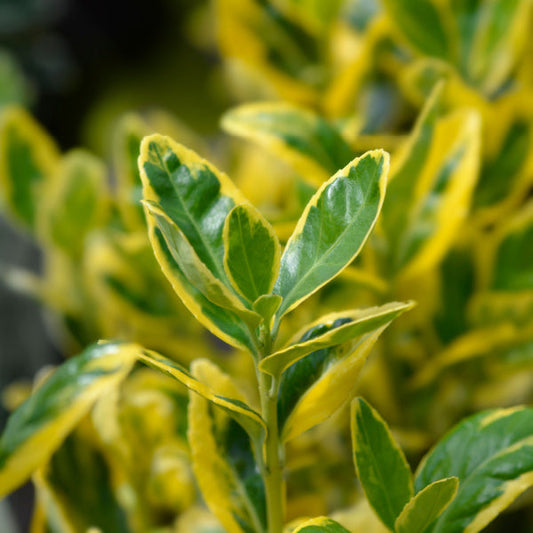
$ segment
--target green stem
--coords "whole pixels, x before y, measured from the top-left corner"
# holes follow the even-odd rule
[[[262,416],[268,429],[261,459],[261,470],[265,486],[266,497],[268,533],[278,533],[282,530],[284,522],[284,496],[283,461],[284,449],[279,437],[277,407],[279,380],[275,377],[257,370],[261,405]],[[261,339],[263,348],[261,352],[262,359],[272,353],[273,335],[269,329],[265,328],[262,332]]]
[[[279,438],[277,410],[278,381],[270,375],[260,372],[259,379],[262,413],[264,419],[267,426],[267,433],[265,445],[262,472],[265,485],[267,510],[268,533],[278,533],[283,530],[284,516],[284,491],[283,468],[283,448]]]

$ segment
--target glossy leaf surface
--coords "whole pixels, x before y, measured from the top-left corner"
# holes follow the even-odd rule
[[[96,400],[115,388],[129,373],[136,359],[139,350],[136,345],[116,343],[104,343],[89,347],[80,355],[69,360],[57,369],[12,415],[0,440],[0,494],[5,495],[21,484],[42,464],[47,461],[53,452],[60,446],[64,439],[91,408]]]
[[[375,343],[387,324],[361,337],[336,346],[311,353],[296,363],[283,374],[280,388],[278,405],[279,421],[282,425],[282,440],[289,440],[327,419],[354,397],[358,377]]]
[[[347,529],[346,529],[338,523],[333,520],[329,518],[323,517],[319,517],[307,521],[292,531],[292,533],[349,533]]]
[[[277,312],[278,319],[292,309],[334,277],[355,258],[363,245],[374,225],[383,203],[389,164],[389,155],[379,149],[355,159],[323,185],[311,199],[304,211],[294,232],[288,242],[281,259],[280,273],[273,292],[282,296],[284,300]]]
[[[367,403],[363,399],[359,398],[352,403],[352,439],[355,465],[359,479],[368,501],[384,524],[393,532],[396,520],[413,495],[413,485],[410,469],[403,453],[393,438],[387,425],[377,412]]]
[[[395,533],[424,533],[426,530],[451,502],[457,493],[458,485],[458,480],[455,476],[433,482],[424,488],[413,497],[405,506],[395,522]]]
[[[228,178],[194,153],[166,137],[155,135],[143,139],[139,161],[143,183],[144,198],[158,206],[182,232],[200,260],[211,273],[216,278],[227,287],[232,287],[223,268],[224,250],[222,236],[225,218],[236,203],[245,203],[244,199]],[[165,238],[154,217],[150,215],[148,219],[150,241],[157,259],[174,289],[189,309],[201,323],[229,344],[255,352],[254,343],[248,328],[241,318],[231,311],[211,302],[187,277],[173,257]]]
[[[368,333],[388,323],[404,312],[412,307],[413,303],[402,303],[392,302],[379,307],[333,313],[320,318],[297,334],[287,347],[267,357],[260,362],[259,367],[262,371],[278,376],[292,365],[312,352],[339,345]]]
[[[513,408],[489,411],[475,415],[462,422],[440,441],[422,462],[416,475],[415,489],[418,490],[439,479],[450,476],[456,476],[460,483],[456,497],[427,532],[437,533],[466,531],[472,533],[480,531],[488,524],[520,494],[533,484],[533,408]]]
[[[316,185],[320,185],[339,169],[343,167],[354,157],[354,153],[335,128],[322,118],[308,110],[284,103],[255,103],[244,105],[229,111],[223,118],[222,126],[230,133],[241,136],[264,147],[289,163],[306,180]]]
[[[258,298],[271,292],[278,274],[281,251],[278,239],[272,227],[256,209],[249,205],[243,204],[233,208],[226,219],[223,236],[225,245],[224,266],[229,279],[236,290],[250,302],[255,302]]]

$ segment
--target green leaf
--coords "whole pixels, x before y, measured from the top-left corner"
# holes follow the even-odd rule
[[[220,0],[217,4],[218,40],[220,51],[234,69],[233,74],[250,81],[253,87],[264,92],[267,85],[267,91],[272,95],[272,88],[285,100],[302,102],[308,105],[319,98],[319,89],[324,85],[325,77],[323,70],[319,41],[304,28],[292,21],[275,3],[252,0]]]
[[[4,49],[0,49],[0,108],[7,105],[12,104],[29,105],[33,95],[30,84],[26,78],[23,71],[17,63],[13,55],[9,53]]]
[[[533,238],[533,202],[531,202],[509,219],[497,234],[488,262],[492,264],[490,286],[490,290],[503,291],[511,291],[515,292],[533,289],[533,251],[530,245]]]
[[[148,133],[148,127],[141,117],[135,114],[129,113],[122,117],[115,129],[113,139],[113,160],[117,183],[116,192],[117,206],[126,227],[131,230],[145,228],[145,218],[141,203],[142,195],[142,186],[139,168],[137,162],[139,155],[142,138]]]
[[[254,442],[261,443],[266,431],[266,426],[260,415],[246,405],[244,396],[240,394],[234,397],[219,396],[204,383],[197,379],[183,367],[177,363],[151,350],[142,350],[139,355],[139,360],[152,367],[164,372],[183,383],[186,387],[195,392],[222,409],[246,430]],[[203,359],[197,359],[194,363],[196,368],[201,367],[205,375],[209,369],[210,374],[216,374],[218,370],[215,365]]]
[[[389,19],[402,36],[414,49],[423,54],[445,59],[449,58],[451,42],[449,44],[445,28],[436,6],[431,1],[422,1],[414,3],[407,0],[384,0],[384,6],[389,16]]]
[[[222,125],[225,130],[261,145],[286,161],[305,179],[316,185],[320,185],[339,169],[344,167],[354,156],[353,151],[334,127],[318,115],[306,109],[285,103],[262,103],[246,104],[231,110],[224,115]]]
[[[355,465],[359,479],[368,501],[383,523],[393,532],[396,520],[413,495],[413,484],[410,469],[403,453],[394,440],[387,425],[377,412],[367,403],[363,399],[359,398],[352,403],[352,439]]]
[[[337,522],[333,520],[326,517],[319,517],[307,521],[294,529],[291,533],[349,533],[349,531],[342,526]]]
[[[355,393],[357,380],[373,346],[390,322],[362,336],[342,344],[316,351],[304,357],[286,370],[281,379],[278,400],[278,416],[282,440],[289,440],[327,419],[352,399]]]
[[[341,344],[366,334],[388,323],[407,310],[411,309],[415,305],[411,302],[407,303],[392,302],[379,307],[333,313],[320,318],[312,324],[308,325],[294,337],[287,347],[268,356],[259,363],[260,370],[277,377],[289,367],[310,353]]]
[[[59,158],[59,152],[53,141],[31,117],[28,113],[21,108],[14,106],[3,109],[0,119],[0,189],[2,197],[3,206],[16,221],[26,229],[32,232],[38,232],[38,213],[43,197],[55,171]]]
[[[130,533],[126,517],[115,496],[109,467],[104,456],[82,432],[76,432],[67,437],[61,447],[54,453],[49,462],[37,472],[33,479],[37,489],[38,499],[43,506],[47,517],[54,531],[87,531],[92,527],[107,531],[119,533]]]
[[[374,225],[381,208],[384,198],[389,162],[388,154],[380,150],[375,150],[355,159],[343,169],[339,171],[315,193],[305,209],[292,236],[289,240],[281,259],[280,273],[273,292],[282,296],[284,300],[277,312],[278,320],[343,270],[358,254]]]
[[[9,493],[20,485],[57,450],[65,438],[87,413],[98,399],[112,390],[128,375],[135,361],[139,348],[134,344],[104,343],[91,346],[79,355],[69,360],[58,368],[10,417],[0,441],[0,497]]]
[[[278,295],[271,294],[267,295],[264,295],[258,298],[253,304],[253,308],[256,312],[262,316],[266,324],[271,328],[271,323],[274,315],[281,303],[283,299]]]
[[[388,200],[383,215],[384,225],[390,241],[391,264],[394,274],[400,271],[403,277],[413,277],[433,267],[440,261],[455,239],[457,231],[465,219],[470,206],[471,196],[477,180],[480,160],[480,115],[474,110],[460,109],[440,118],[437,113],[442,85],[434,91],[413,133],[397,158],[391,177]]]
[[[228,178],[194,153],[167,137],[153,135],[143,139],[139,161],[143,186],[144,199],[156,205],[180,230],[198,258],[212,276],[232,291],[232,286],[226,275],[223,264],[224,252],[223,233],[224,221],[236,203],[246,203],[245,199]],[[150,240],[157,259],[170,282],[184,303],[201,323],[226,342],[240,348],[255,352],[254,340],[247,326],[238,315],[212,302],[189,279],[171,253],[172,243],[167,242],[154,217],[147,211]]]
[[[397,533],[424,533],[430,525],[443,511],[450,503],[456,495],[459,483],[458,478],[454,477],[451,477],[433,482],[424,488],[413,497],[405,506],[396,521],[394,531]]]
[[[168,215],[152,202],[145,202],[145,206],[156,222],[164,237],[169,250],[177,264],[189,282],[205,296],[208,300],[221,307],[232,310],[254,329],[258,324],[261,318],[256,313],[246,308],[240,300],[221,280],[214,276],[204,263],[200,260],[195,251],[183,233]]]
[[[261,296],[269,294],[272,290],[279,271],[281,248],[277,237],[273,229],[257,210],[249,205],[243,204],[233,208],[227,217],[225,222],[223,235],[225,247],[224,266],[229,279],[236,290],[250,302],[254,302]]]
[[[207,505],[228,533],[264,533],[266,529],[266,502],[264,485],[258,470],[257,453],[261,453],[261,447],[257,448],[244,431],[236,422],[227,416],[214,412],[207,400],[196,394],[191,394],[188,409],[188,436],[194,473]],[[194,362],[191,368],[192,375],[200,382],[204,382],[221,397],[236,397],[238,393],[230,378],[206,360]]]
[[[109,199],[107,188],[107,179],[105,166],[99,159],[89,153],[82,150],[73,150],[62,158],[59,168],[58,174],[50,188],[49,195],[45,205],[46,211],[43,215],[45,231],[49,239],[71,257],[79,259],[83,253],[85,242],[85,238],[90,231],[104,224],[108,215]]]
[[[462,422],[448,433],[422,461],[415,478],[415,489],[420,490],[433,482],[448,476],[456,476],[459,480],[459,488],[456,497],[429,529],[427,533],[454,533],[460,531],[475,533],[483,529],[520,494],[533,484],[533,408],[517,408],[492,410],[474,415]]]

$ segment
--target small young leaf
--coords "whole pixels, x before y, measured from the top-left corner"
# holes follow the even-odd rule
[[[205,384],[200,381],[179,364],[157,353],[150,350],[142,350],[139,355],[139,360],[152,367],[162,371],[178,380],[191,390],[197,393],[207,400],[221,408],[231,417],[244,428],[254,442],[261,442],[264,437],[266,429],[264,422],[259,414],[246,405],[244,397],[240,394],[234,397],[222,396],[218,395]],[[219,372],[215,365],[203,359],[198,359],[194,361],[194,367],[203,369],[205,375],[208,369],[212,374]],[[229,379],[225,377],[225,382]]]
[[[65,438],[92,407],[96,400],[117,386],[127,376],[134,364],[139,350],[138,345],[119,343],[104,343],[91,346],[79,355],[69,360],[59,367],[10,417],[0,440],[0,497],[6,495],[21,484],[58,449]]]
[[[379,149],[355,159],[323,185],[312,198],[301,217],[293,234],[289,240],[281,259],[280,273],[273,292],[282,296],[284,300],[277,312],[278,319],[298,305],[334,277],[356,257],[367,238],[374,225],[383,203],[389,164],[389,155]]]
[[[262,316],[266,324],[271,328],[271,322],[275,313],[281,304],[282,298],[278,295],[268,294],[270,295],[264,295],[260,297],[254,302],[252,307],[258,314]]]
[[[351,533],[338,523],[331,519],[324,517],[319,517],[307,521],[296,528],[290,533]]]
[[[284,159],[295,168],[305,180],[319,186],[340,168],[344,167],[354,156],[353,152],[334,127],[319,116],[306,109],[285,103],[256,103],[239,106],[225,114],[222,121],[223,128],[230,133],[258,143]]]
[[[456,495],[459,483],[457,477],[451,477],[433,482],[416,494],[406,505],[397,519],[395,525],[394,533],[424,533],[428,527],[443,511],[450,503]]]
[[[517,497],[529,487],[533,485],[533,408],[517,408],[492,410],[477,414],[463,421],[442,439],[421,463],[415,478],[415,489],[420,490],[435,481],[450,476],[456,476],[459,480],[459,488],[455,498],[427,531],[427,533],[453,533],[457,531],[466,531],[476,533],[487,525]]]
[[[4,206],[17,221],[29,231],[38,233],[38,214],[43,197],[55,171],[59,158],[59,151],[52,140],[31,117],[28,113],[21,108],[14,106],[3,110],[0,123],[0,189]]]
[[[265,491],[262,479],[258,471],[256,452],[257,448],[240,426],[228,416],[220,416],[211,408],[207,400],[196,394],[191,394],[188,409],[188,436],[193,467],[199,487],[209,508],[217,517],[227,533],[264,533],[266,529],[266,514]],[[220,397],[238,397],[239,393],[230,378],[206,360],[193,362],[191,373],[198,382],[202,381]]]
[[[279,271],[281,248],[277,237],[273,229],[257,210],[249,205],[243,204],[232,208],[225,221],[223,237],[225,246],[224,265],[227,274],[235,289],[250,302],[254,302],[261,296],[269,294],[272,290]]]
[[[368,333],[388,323],[413,306],[413,302],[405,303],[392,302],[381,306],[359,310],[334,313],[320,318],[312,324],[308,325],[294,337],[287,347],[267,357],[260,362],[259,367],[261,371],[277,376],[299,360],[312,352],[333,346],[339,345]]]
[[[358,398],[352,402],[352,439],[355,463],[359,479],[368,501],[384,524],[393,532],[396,520],[413,494],[413,483],[410,469],[403,453],[394,440],[387,425],[376,411],[362,399]]]

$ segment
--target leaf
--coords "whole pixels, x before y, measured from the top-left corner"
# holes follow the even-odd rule
[[[269,294],[272,290],[279,271],[281,249],[278,238],[270,225],[254,207],[244,204],[234,207],[225,220],[223,237],[225,246],[224,265],[228,277],[234,288],[250,302],[254,302],[261,296]]]
[[[319,517],[307,521],[302,524],[292,531],[292,533],[349,533],[349,531],[342,526],[337,522],[331,519],[324,517]]]
[[[306,180],[315,185],[320,185],[339,169],[343,167],[354,157],[354,153],[335,128],[318,115],[306,109],[290,104],[273,102],[246,104],[235,108],[226,113],[222,120],[222,127],[228,132],[259,144],[286,161]]]
[[[259,314],[263,317],[265,323],[271,328],[272,324],[271,323],[274,315],[278,308],[281,303],[282,299],[279,295],[268,294],[260,297],[253,303],[253,309]]]
[[[55,531],[86,531],[93,527],[106,531],[125,533],[130,531],[125,515],[115,496],[109,467],[103,455],[82,432],[69,435],[47,464],[40,469],[33,478],[36,485],[38,499],[45,508],[47,516]]]
[[[217,0],[218,40],[220,51],[239,78],[248,78],[264,92],[266,84],[269,94],[274,89],[283,99],[308,104],[315,102],[319,96],[318,89],[324,84],[325,78],[321,64],[320,43],[304,28],[294,23],[273,3],[258,2],[254,0]]]
[[[415,489],[418,490],[439,479],[450,476],[456,476],[459,480],[459,488],[455,498],[427,532],[434,533],[465,531],[476,533],[484,528],[520,494],[533,484],[533,408],[518,408],[490,410],[473,416],[462,422],[448,433],[423,460],[417,472],[415,480]]]
[[[106,170],[102,162],[97,158],[89,153],[82,150],[73,150],[63,157],[59,166],[58,173],[48,193],[48,197],[44,203],[43,224],[47,237],[57,246],[71,257],[79,259],[83,253],[85,242],[85,238],[90,231],[104,224],[109,210],[109,200],[106,179]]]
[[[246,308],[240,300],[221,280],[214,276],[204,263],[200,260],[195,251],[185,236],[168,215],[152,202],[147,201],[145,204],[148,211],[153,217],[162,233],[172,256],[183,273],[190,283],[200,291],[207,299],[223,308],[232,310],[253,328],[258,325],[260,318],[256,313]]]
[[[467,78],[472,84],[478,86],[487,94],[494,94],[505,83],[526,45],[530,30],[528,18],[531,14],[531,7],[528,2],[517,0],[496,0],[489,2],[482,2],[478,4],[476,13],[469,13],[465,16],[473,18],[476,26],[471,42],[471,48],[461,56],[468,59],[465,67]]]
[[[389,165],[389,155],[381,150],[375,150],[355,159],[343,169],[339,171],[317,191],[306,207],[286,247],[281,259],[280,273],[273,291],[283,297],[283,301],[277,312],[278,320],[325,284],[347,266],[358,254],[374,225],[383,202]]]
[[[392,302],[379,307],[333,313],[320,318],[312,324],[308,325],[294,337],[287,347],[268,356],[259,363],[260,370],[274,376],[278,376],[293,364],[312,352],[339,345],[368,333],[388,323],[407,310],[413,307],[413,302],[405,303]]]
[[[266,429],[265,424],[260,415],[246,405],[244,397],[239,393],[235,397],[223,396],[217,394],[205,384],[200,381],[179,364],[151,350],[142,350],[139,356],[139,360],[152,367],[164,372],[178,380],[190,389],[221,408],[247,431],[254,442],[262,442]],[[201,368],[204,375],[215,375],[220,372],[213,364],[204,359],[198,359],[193,362],[194,368]],[[223,379],[229,383],[228,378]]]
[[[227,177],[193,152],[165,137],[154,135],[143,139],[139,161],[145,200],[157,205],[176,224],[196,253],[199,259],[216,279],[232,290],[223,265],[224,248],[222,235],[225,218],[236,203],[245,203],[245,199]],[[247,325],[235,313],[211,302],[190,281],[172,256],[164,237],[153,216],[147,213],[150,240],[157,259],[164,273],[183,302],[201,323],[226,342],[234,346],[256,353],[254,341]]]
[[[327,419],[354,397],[356,382],[372,348],[383,330],[387,327],[388,323],[365,335],[342,344],[311,353],[296,363],[283,374],[280,386],[278,402],[278,414],[282,440],[289,440]]]
[[[128,375],[136,359],[138,347],[132,344],[114,343],[104,343],[91,346],[79,355],[69,360],[58,368],[10,417],[0,441],[0,496],[6,495],[20,485],[59,448],[65,438],[87,413],[98,398],[110,392]]]
[[[480,115],[472,110],[458,110],[440,118],[436,117],[441,89],[437,87],[392,173],[388,199],[389,203],[383,214],[384,224],[391,242],[392,265],[396,272],[401,271],[401,276],[414,278],[418,273],[430,269],[440,261],[455,239],[457,231],[465,219],[469,209],[471,197],[478,175],[480,155]]]
[[[384,524],[393,532],[396,520],[413,495],[413,485],[410,469],[403,453],[394,440],[387,425],[375,410],[362,399],[358,398],[352,402],[352,440],[355,464],[358,476],[368,501]]]
[[[207,401],[199,395],[191,394],[189,404],[189,424],[188,437],[193,467],[198,485],[210,510],[215,514],[227,533],[264,533],[266,529],[266,509],[265,490],[254,456],[254,447],[241,427],[225,414],[221,416],[212,409]],[[234,397],[239,394],[230,379],[206,360],[192,363],[191,373],[199,380],[204,381],[222,397]]]
[[[408,0],[384,0],[384,6],[389,16],[390,21],[403,37],[414,49],[423,54],[445,59],[449,58],[451,45],[437,7],[433,3],[426,1],[413,3]]]
[[[424,533],[430,525],[443,511],[450,503],[456,495],[459,483],[457,477],[451,477],[433,482],[424,488],[413,497],[405,506],[395,522],[395,527],[394,531],[397,533]]]
[[[59,153],[55,144],[42,128],[36,123],[28,113],[21,108],[13,106],[3,110],[0,119],[0,189],[2,193],[3,206],[18,223],[31,232],[38,232],[38,213],[44,194],[59,161]]]
[[[142,138],[148,133],[147,125],[140,116],[129,112],[121,118],[115,129],[113,139],[113,160],[117,183],[117,205],[123,221],[129,230],[133,230],[145,227],[145,218],[141,203],[142,195],[142,186],[139,168],[137,162],[139,155]]]

